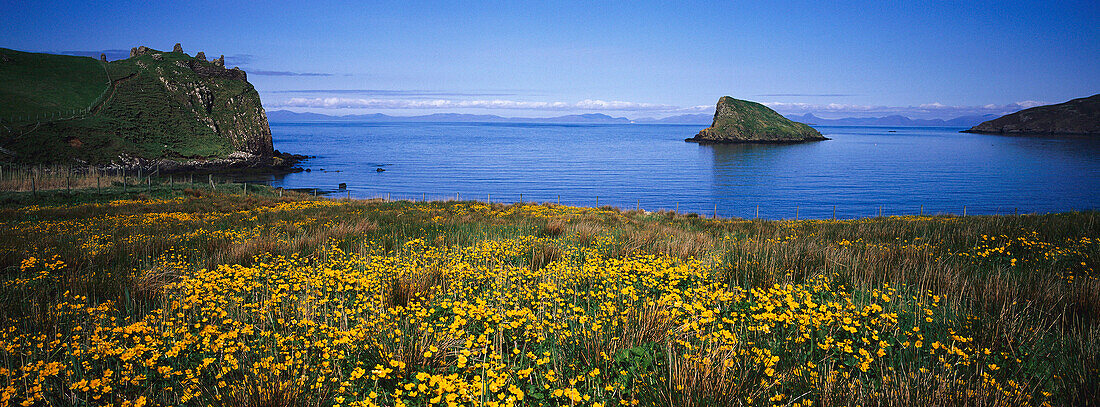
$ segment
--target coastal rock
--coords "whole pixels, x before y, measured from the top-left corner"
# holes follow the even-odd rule
[[[220,56],[212,62],[215,66],[224,68],[224,55]]]
[[[106,57],[105,53],[101,53],[100,57],[100,61],[103,62],[108,62],[107,58]]]
[[[184,52],[180,43],[176,43],[173,48],[173,52],[178,53],[182,53]]]
[[[130,59],[135,57],[149,54],[156,51],[144,46],[132,47],[130,53]]]
[[[1025,135],[1082,135],[1091,136],[1100,135],[1100,93],[1089,97],[1076,99],[1059,104],[1040,106],[1027,109],[984,122],[962,132],[985,134]]]
[[[306,156],[276,152],[272,156],[240,155],[234,157],[203,159],[177,160],[165,159],[148,159],[124,155],[117,157],[111,164],[95,166],[100,169],[111,171],[136,171],[140,169],[149,173],[158,172],[162,174],[204,172],[217,172],[239,170],[246,170],[264,172],[300,172],[304,170],[296,166],[301,161],[311,157]]]
[[[194,58],[197,59],[199,59],[205,61],[206,61],[206,57],[204,53],[204,52],[201,51],[197,53],[196,54]]]
[[[690,142],[709,143],[790,143],[826,140],[818,131],[805,124],[791,121],[773,110],[759,103],[724,96],[718,100],[712,126],[701,131],[694,137],[685,140]]]

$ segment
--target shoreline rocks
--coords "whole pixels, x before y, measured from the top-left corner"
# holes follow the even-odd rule
[[[243,171],[265,172],[276,173],[290,173],[304,171],[297,165],[301,162],[313,157],[280,152],[276,150],[274,155],[268,156],[261,156],[239,151],[231,154],[225,158],[197,159],[183,160],[157,159],[146,159],[135,157],[122,157],[108,165],[96,166],[101,169],[116,171],[120,170],[135,171],[139,169],[149,172],[154,172],[158,171],[163,174],[178,173],[234,172]]]

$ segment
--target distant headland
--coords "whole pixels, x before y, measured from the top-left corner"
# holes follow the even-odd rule
[[[1074,135],[1095,136],[1100,135],[1100,93],[1089,97],[1076,99],[1058,104],[1040,106],[1023,110],[984,122],[962,132],[987,134],[1024,135]]]
[[[829,140],[816,130],[805,124],[791,121],[773,110],[759,103],[723,96],[718,100],[712,126],[701,131],[694,137],[685,140],[690,142],[709,143],[793,143],[811,141]]]

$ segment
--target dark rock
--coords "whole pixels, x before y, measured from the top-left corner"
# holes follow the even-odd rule
[[[247,81],[247,77],[246,72],[245,72],[238,67],[235,67],[227,71],[230,71],[231,75],[234,79],[238,79],[243,81]]]
[[[1076,99],[1059,104],[1040,106],[1027,109],[984,122],[962,132],[987,134],[1024,135],[1085,135],[1089,136],[1100,135],[1100,93],[1089,97]]]
[[[194,172],[219,172],[244,170],[271,173],[301,172],[300,168],[293,167],[299,162],[293,157],[301,157],[290,154],[285,154],[278,156],[260,156],[248,154],[235,154],[225,158],[186,160],[181,161],[168,159],[148,159],[126,156],[120,156],[117,161],[109,165],[99,167],[106,170],[121,170],[134,171],[140,168],[145,171],[150,172],[158,171],[163,174],[167,173]]]
[[[182,53],[184,52],[180,43],[176,43],[173,48],[173,52],[178,53]]]
[[[819,132],[808,125],[791,121],[764,105],[754,102],[736,99],[725,95],[718,101],[714,118],[711,127],[701,131],[693,138],[686,139],[685,141],[705,143],[789,143],[826,140]]]
[[[196,58],[188,61],[188,67],[198,74],[207,77],[214,77],[237,80],[243,81],[247,81],[245,72],[237,68],[228,70],[223,67],[200,58]]]
[[[340,191],[341,190],[346,190],[347,188],[347,184],[345,183],[340,183],[338,187]]]
[[[146,55],[150,54],[156,51],[144,46],[139,46],[131,49],[130,54],[130,58]]]
[[[376,172],[382,172],[386,171],[386,170],[382,168],[378,168],[377,167]]]
[[[220,56],[212,62],[215,66],[224,68],[224,55]]]
[[[205,61],[206,61],[206,57],[204,53],[205,52],[199,51],[201,52],[196,53],[195,58],[198,59]]]
[[[108,62],[106,57],[105,53],[101,53],[100,57],[100,61],[103,62]]]

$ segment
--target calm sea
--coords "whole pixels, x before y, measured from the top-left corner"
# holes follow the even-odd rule
[[[337,196],[446,199],[453,198],[515,202],[521,200],[587,206],[604,205],[651,210],[670,209],[711,215],[717,206],[718,216],[781,218],[821,218],[842,218],[913,214],[953,213],[985,214],[1034,213],[1100,208],[1100,140],[996,136],[959,133],[960,128],[944,128],[816,126],[830,141],[792,145],[701,145],[684,142],[705,125],[590,125],[462,123],[272,123],[276,149],[318,157],[303,164],[312,171],[270,178],[271,185],[287,188],[314,188]],[[346,191],[337,189],[340,183],[347,183]]]

